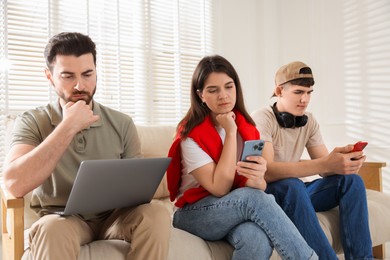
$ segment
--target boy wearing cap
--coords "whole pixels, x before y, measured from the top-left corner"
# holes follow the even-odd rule
[[[319,125],[311,113],[306,112],[313,91],[314,79],[311,69],[304,63],[297,61],[283,66],[276,72],[274,96],[278,99],[273,105],[255,111],[251,115],[261,133],[262,138],[266,141],[263,152],[263,156],[267,161],[267,170],[265,176],[268,185],[266,192],[274,195],[278,203],[295,224],[308,243],[316,252],[320,259],[338,259],[323,231],[316,216],[316,212],[326,211],[339,206],[340,233],[345,259],[372,259],[372,247],[368,222],[368,215],[366,195],[364,184],[360,176],[356,175],[366,158],[362,152],[352,152],[353,145],[337,147],[329,153],[324,143],[320,132]],[[305,148],[312,160],[300,160]]]

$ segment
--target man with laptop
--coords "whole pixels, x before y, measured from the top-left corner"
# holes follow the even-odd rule
[[[22,197],[33,190],[30,206],[39,214],[40,219],[32,225],[29,235],[30,257],[34,259],[77,259],[81,246],[98,239],[122,239],[132,243],[126,259],[166,259],[168,255],[171,221],[168,211],[160,205],[147,203],[135,206],[98,211],[81,212],[72,215],[54,214],[60,209],[64,209],[72,189],[81,162],[90,160],[131,161],[140,157],[140,143],[134,123],[129,116],[104,106],[93,100],[97,82],[96,63],[96,50],[94,42],[87,36],[79,33],[60,33],[49,40],[44,52],[47,67],[45,71],[47,80],[58,96],[58,100],[43,107],[27,111],[17,118],[12,135],[10,150],[5,161],[4,174],[5,185],[10,193],[17,197]],[[107,186],[118,185],[118,189],[124,189],[117,184],[107,184]],[[93,191],[85,190],[85,196]],[[116,169],[112,169],[108,174],[113,174]],[[96,172],[103,167],[96,167]],[[137,178],[132,182],[138,182]]]

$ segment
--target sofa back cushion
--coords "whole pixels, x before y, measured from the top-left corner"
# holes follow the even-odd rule
[[[169,149],[172,143],[175,132],[175,126],[137,126],[137,130],[141,143],[141,151],[142,155],[146,158],[155,157],[166,157]],[[169,197],[168,187],[167,189],[166,174],[164,177],[157,190],[154,196],[154,199],[164,199]]]

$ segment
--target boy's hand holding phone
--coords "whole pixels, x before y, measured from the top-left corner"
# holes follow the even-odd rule
[[[354,152],[361,151],[367,146],[368,142],[362,141],[358,141],[360,142],[355,143],[353,148],[351,152]],[[353,160],[359,160],[362,156],[361,157],[357,157],[350,159]]]

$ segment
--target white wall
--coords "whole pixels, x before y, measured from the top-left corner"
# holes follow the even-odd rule
[[[315,1],[310,0],[218,0],[216,14],[218,24],[217,37],[218,53],[229,59],[238,71],[244,90],[247,107],[249,111],[272,103],[270,96],[273,90],[274,73],[281,65],[294,60],[302,60],[311,66],[316,80],[313,97],[309,108],[316,116],[321,125],[323,135],[328,149],[366,139],[370,144],[365,150],[368,160],[389,162],[390,154],[390,140],[387,135],[390,124],[388,117],[390,111],[390,30],[390,1],[382,0],[374,1],[360,0],[356,1],[340,0]],[[384,191],[390,193],[390,165],[384,171]]]
[[[323,133],[329,144],[342,145],[348,141],[355,141],[347,136],[345,129],[345,113],[344,84],[343,37],[342,2],[338,0],[324,1],[294,0],[295,1],[281,0],[268,1],[264,0],[221,0],[217,9],[219,26],[218,35],[218,51],[232,62],[238,71],[244,87],[248,109],[251,111],[259,107],[274,102],[269,98],[272,93],[275,72],[281,65],[294,60],[300,60],[310,65],[315,75],[315,91],[309,109],[315,113],[323,128]],[[333,131],[338,135],[334,136]]]
[[[245,98],[248,110],[252,111],[273,102],[270,98],[273,90],[274,74],[280,66],[294,60],[304,61],[312,68],[316,82],[309,110],[315,114],[321,125],[321,130],[329,150],[336,146],[340,146],[360,140],[365,140],[370,143],[364,151],[370,161],[383,161],[389,164],[383,173],[384,192],[390,193],[390,139],[388,133],[390,125],[390,1],[384,0],[329,0],[323,1],[303,0],[218,0],[216,14],[218,25],[217,35],[218,53],[226,57],[237,68],[244,90]],[[390,243],[387,243],[387,251],[390,251]]]

